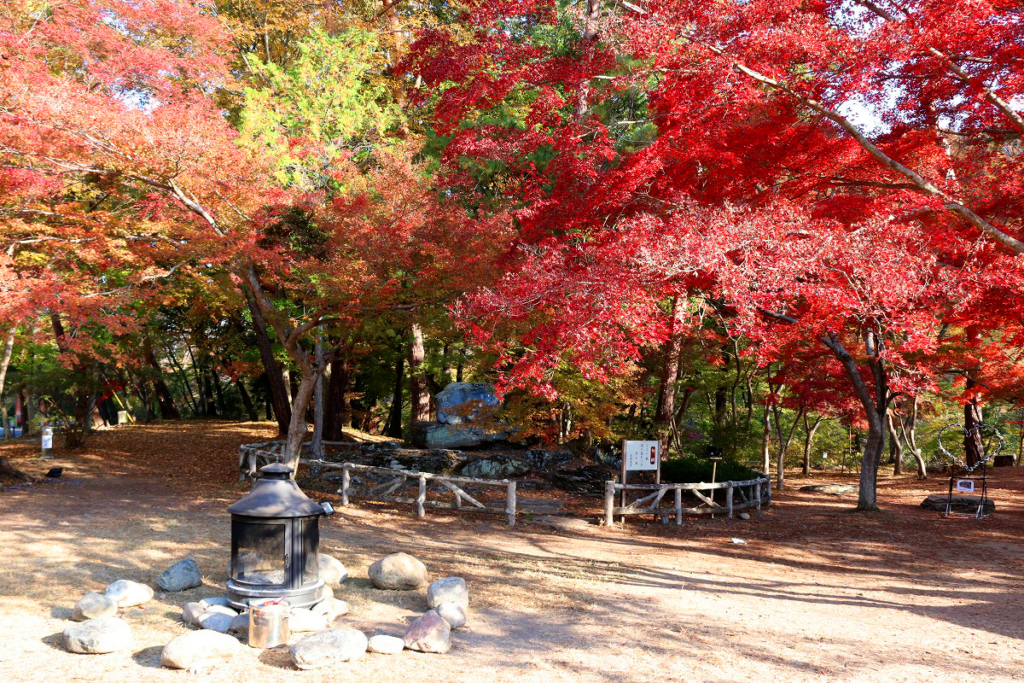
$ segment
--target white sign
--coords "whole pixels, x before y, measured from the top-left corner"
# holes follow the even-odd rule
[[[974,493],[974,481],[969,479],[958,479],[956,483],[956,488],[958,493]]]
[[[52,432],[44,432],[41,439],[42,443],[41,446],[43,449],[51,449],[53,444],[53,439]]]
[[[624,441],[624,463],[626,471],[654,471],[658,469],[660,458],[660,449],[658,441]]]

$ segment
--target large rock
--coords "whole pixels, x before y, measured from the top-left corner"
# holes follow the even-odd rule
[[[585,466],[580,468],[570,469],[561,469],[545,475],[557,488],[567,491],[596,496],[604,496],[605,482],[611,478],[608,471],[604,467],[594,466]]]
[[[133,641],[131,629],[123,620],[113,617],[93,619],[67,627],[62,635],[62,645],[68,652],[83,654],[101,654],[130,649]]]
[[[200,602],[188,602],[183,606],[182,613],[182,621],[187,624],[193,625],[197,625],[199,617],[208,609]]]
[[[493,420],[501,406],[501,402],[496,395],[493,385],[482,383],[452,382],[434,396],[435,403],[437,407],[437,422],[444,424],[456,425],[466,423]]]
[[[314,632],[323,630],[328,627],[328,618],[326,614],[314,612],[308,609],[292,609],[288,620],[289,626],[289,631],[293,633]]]
[[[344,564],[332,556],[321,553],[319,555],[319,577],[327,584],[339,585],[348,579],[348,574]]]
[[[823,493],[842,496],[842,495],[857,494],[859,490],[859,486],[855,485],[841,484],[820,484],[816,485],[805,485],[800,487],[798,491],[807,492]]]
[[[410,624],[404,638],[406,648],[422,652],[443,654],[449,651],[451,646],[451,625],[433,610],[419,617]]]
[[[621,452],[613,447],[609,447],[597,446],[592,455],[595,465],[613,470],[617,472],[621,470]]]
[[[193,672],[205,671],[219,664],[230,661],[241,649],[241,644],[232,636],[213,631],[194,631],[178,636],[164,647],[161,654],[161,662],[164,666],[177,669],[186,669]]]
[[[467,621],[466,613],[463,607],[455,603],[449,602],[443,602],[435,607],[434,611],[449,624],[453,630],[463,627]]]
[[[460,451],[435,448],[428,451],[413,449],[396,450],[375,455],[368,461],[371,466],[431,473],[438,474],[450,474],[454,472],[466,462],[466,458]]]
[[[572,460],[573,456],[572,452],[567,450],[532,449],[525,452],[525,458],[531,465],[534,470],[540,472],[559,469],[567,467]]]
[[[413,443],[420,448],[453,450],[462,449],[471,450],[505,442],[509,436],[509,432],[497,425],[480,426],[469,424],[451,425],[438,423],[418,422],[413,425],[412,437]]]
[[[401,653],[405,647],[404,639],[393,636],[380,634],[370,638],[368,642],[368,651],[374,653],[391,655]]]
[[[293,664],[298,668],[304,670],[328,667],[358,659],[366,652],[368,640],[362,632],[349,628],[339,628],[323,631],[304,637],[291,647],[290,653]]]
[[[467,584],[461,577],[446,577],[435,580],[429,584],[427,595],[428,606],[434,608],[443,603],[454,603],[467,610],[469,602]]]
[[[392,590],[415,590],[424,586],[428,583],[428,573],[424,564],[414,557],[402,552],[389,555],[374,563],[369,567],[368,574],[371,581],[378,588]]]
[[[232,611],[230,614],[218,611],[212,611],[218,608],[211,608],[198,617],[196,621],[197,625],[203,629],[210,630],[221,633],[228,633],[233,621],[238,614]]]
[[[153,598],[154,592],[150,586],[130,580],[121,579],[114,582],[106,587],[105,592],[106,596],[112,599],[121,608],[135,606],[143,604]]]
[[[483,479],[506,479],[525,475],[533,469],[531,464],[526,459],[507,455],[495,455],[476,459],[463,466],[459,473],[462,476]]]
[[[961,513],[976,514],[981,503],[981,496],[953,495],[952,500],[951,511]],[[926,497],[921,504],[922,508],[930,509],[945,512],[948,498],[948,494],[933,494]],[[989,514],[995,511],[995,502],[986,497],[982,514]]]
[[[202,574],[197,564],[193,558],[187,558],[176,563],[161,573],[157,580],[157,584],[162,590],[170,592],[178,592],[202,585]]]
[[[92,619],[98,619],[117,616],[118,607],[117,603],[112,599],[104,594],[94,593],[87,593],[78,601],[74,607],[71,619],[77,621],[84,621]]]

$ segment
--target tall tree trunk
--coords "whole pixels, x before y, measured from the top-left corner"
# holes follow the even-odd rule
[[[420,422],[430,422],[430,397],[424,375],[425,369],[424,365],[425,355],[422,331],[420,324],[415,322],[411,326],[411,341],[409,349],[409,364],[411,408],[411,427]]]
[[[5,439],[9,437],[8,430],[8,416],[4,394],[6,378],[13,352],[13,348],[17,330],[17,326],[13,325],[4,333],[4,343],[2,352],[0,352],[0,416],[2,435]]]
[[[788,435],[783,439],[781,421],[777,407],[773,406],[777,423],[776,428],[779,434],[779,449],[777,459],[777,481],[776,486],[777,490],[785,490],[785,457],[794,435],[797,426],[803,416],[805,410],[805,406],[800,406],[791,424]]]
[[[293,399],[291,416],[286,441],[284,462],[292,468],[292,477],[296,475],[301,453],[301,446],[306,437],[308,430],[306,418],[306,413],[312,399],[318,373],[312,372],[305,372],[298,384],[297,390]]]
[[[842,365],[862,405],[868,424],[868,435],[863,451],[857,511],[877,511],[877,474],[885,441],[885,414],[888,403],[888,390],[887,373],[881,355],[884,349],[883,341],[873,330],[865,335],[865,346],[874,386],[869,388],[852,357],[834,333],[829,333],[822,340]]]
[[[164,381],[162,369],[155,355],[150,338],[146,337],[143,343],[143,350],[146,361],[153,373],[152,383],[161,418],[167,420],[179,420],[181,416],[174,402],[172,394]]]
[[[970,399],[964,404],[965,454],[965,461],[970,468],[985,458],[983,441],[980,426],[982,422],[982,413],[980,405],[976,396],[972,395]],[[977,385],[976,380],[968,375],[966,380],[965,393],[974,389]]]
[[[899,415],[894,413],[900,427],[903,441],[908,449],[914,456],[917,464],[918,472],[918,478],[923,479],[927,478],[927,473],[926,464],[921,451],[916,442],[916,428],[918,413],[919,398],[916,394],[913,398],[911,413],[905,423]]]
[[[765,402],[762,420],[762,439],[761,450],[763,475],[770,476],[770,440],[771,430],[770,407]]]
[[[208,371],[204,368],[197,367],[202,383],[203,408],[205,417],[217,417],[217,408],[213,385],[211,382],[212,368]]]
[[[889,440],[890,459],[893,463],[893,475],[897,476],[902,474],[902,447],[899,436],[894,422],[894,418],[892,410],[886,411],[886,424]]]
[[[175,370],[180,383],[184,384],[185,390],[183,394],[194,417],[199,417],[201,413],[198,402],[191,386],[190,379],[188,375],[176,357],[173,347],[169,345],[167,351],[167,356]]]
[[[678,296],[673,299],[670,322],[670,333],[663,350],[658,399],[654,422],[663,455],[667,455],[675,408],[680,357],[682,349],[682,326],[685,307]]]
[[[273,349],[265,319],[253,296],[248,290],[243,288],[252,320],[261,361],[268,380],[270,400],[278,426],[280,436],[287,435],[291,418],[291,410],[288,389],[283,376],[281,367],[273,353]]]
[[[402,413],[404,369],[404,356],[400,353],[395,365],[395,371],[396,377],[391,407],[387,424],[385,427],[385,435],[394,438],[402,438]]]
[[[74,419],[76,425],[67,427],[65,431],[65,443],[68,448],[78,448],[84,446],[88,435],[92,430],[92,392],[90,386],[90,366],[83,361],[76,353],[72,367],[74,374],[74,381],[73,392],[75,400]],[[66,333],[58,313],[51,313],[50,318],[57,348],[63,353],[67,351],[66,338]],[[26,425],[29,412],[28,400],[24,408],[26,416]]]
[[[328,441],[341,441],[344,437],[344,429],[349,423],[351,419],[351,408],[349,396],[349,386],[351,379],[348,358],[339,358],[331,363],[330,375],[326,394],[324,426],[324,438]]]
[[[803,417],[805,430],[805,434],[803,454],[803,473],[806,477],[810,474],[811,446],[814,437],[823,419],[821,414],[818,414],[813,424],[808,421],[808,413],[805,412]]]
[[[322,459],[324,454],[323,445],[324,419],[324,379],[323,372],[318,372],[315,379],[313,400],[314,404],[312,447],[313,457],[317,459]],[[324,351],[322,337],[318,330],[317,339],[315,343],[315,358],[317,367],[321,369],[324,365]]]
[[[466,349],[462,348],[459,352],[459,357],[457,365],[456,374],[456,382],[463,382],[464,370],[464,365],[466,357]]]
[[[235,377],[234,383],[238,391],[248,418],[252,422],[256,422],[260,419],[256,408],[248,391],[245,386],[244,382],[241,378]]]
[[[214,391],[216,397],[219,414],[224,417],[228,417],[228,410],[220,380],[220,373],[216,370],[216,365],[212,360],[209,368],[210,378]]]

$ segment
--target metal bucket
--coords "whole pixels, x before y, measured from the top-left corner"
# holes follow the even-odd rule
[[[286,643],[289,637],[289,623],[290,607],[287,601],[278,599],[250,603],[248,642],[250,647],[263,649],[275,647]]]

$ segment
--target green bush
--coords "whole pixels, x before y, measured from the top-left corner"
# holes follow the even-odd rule
[[[666,483],[688,483],[707,482],[711,481],[713,463],[709,460],[693,457],[682,457],[663,461],[661,467],[662,481]],[[722,461],[717,464],[716,481],[741,481],[753,479],[757,476],[755,472],[741,463],[726,461]]]

